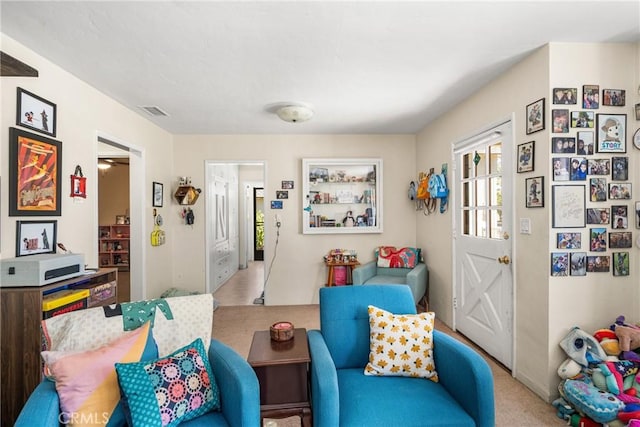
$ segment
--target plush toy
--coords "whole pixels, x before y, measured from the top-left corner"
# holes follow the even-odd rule
[[[573,414],[575,415],[572,415],[569,421],[569,425],[572,427],[602,427],[602,424],[596,422],[592,420],[587,417],[584,417],[577,414]]]
[[[576,413],[574,409],[563,397],[559,397],[552,402],[552,406],[554,406],[557,410],[556,414],[558,418],[565,420],[570,420],[572,414]]]
[[[560,341],[560,345],[570,358],[574,360],[584,367],[589,367],[590,363],[594,365],[604,361],[607,357],[607,355],[594,337],[585,332],[576,326],[570,330],[566,337]]]
[[[617,357],[621,352],[618,339],[616,334],[613,330],[609,329],[600,329],[595,331],[593,335],[608,356],[613,356]]]
[[[567,358],[559,367],[557,371],[558,375],[563,379],[568,379],[572,378],[574,379],[580,375],[582,370],[582,366],[571,358]]]
[[[617,396],[622,402],[629,403],[640,403],[640,399],[636,398],[636,391],[633,387],[628,387],[629,382],[624,380],[628,377],[635,378],[639,370],[639,365],[635,362],[625,360],[614,362],[605,362],[598,365],[598,367],[605,377],[608,391]],[[626,391],[630,388],[629,392]]]
[[[621,351],[626,352],[635,350],[640,348],[640,329],[633,327],[617,325],[615,327],[615,333],[618,338],[620,345]]]
[[[578,413],[582,414],[599,423],[606,423],[616,419],[619,411],[624,407],[624,403],[611,393],[601,391],[588,381],[573,380],[569,379],[564,381],[562,394],[565,400],[575,408]]]

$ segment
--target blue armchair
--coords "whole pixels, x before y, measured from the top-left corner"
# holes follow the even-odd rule
[[[260,425],[260,410],[259,385],[255,372],[247,362],[241,356],[228,346],[212,338],[208,356],[220,391],[221,407],[221,412],[210,412],[198,418],[186,422],[180,425],[185,427],[208,426],[254,427]],[[46,378],[37,387],[29,397],[16,422],[15,427],[30,427],[34,426],[47,427],[60,427],[60,413],[59,402],[54,383]]]
[[[443,332],[433,330],[435,368],[438,373],[439,383],[420,378],[364,376],[364,368],[369,358],[369,321],[367,306],[372,305],[397,314],[415,314],[416,310],[410,289],[406,286],[387,286],[374,285],[320,288],[320,330],[310,330],[308,334],[311,357],[311,377],[313,421],[314,427],[359,426],[466,426],[493,427],[495,423],[493,377],[488,364],[477,352]]]

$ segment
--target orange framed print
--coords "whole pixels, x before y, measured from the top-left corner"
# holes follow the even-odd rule
[[[62,142],[14,128],[10,128],[9,149],[9,216],[61,216],[61,176]]]

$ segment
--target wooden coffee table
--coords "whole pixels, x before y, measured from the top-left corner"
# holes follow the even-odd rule
[[[310,357],[307,338],[306,329],[302,328],[295,328],[293,339],[283,342],[277,342],[271,340],[269,331],[255,331],[247,360],[256,373],[260,386],[261,420],[265,418],[283,418],[297,415],[301,417],[303,426],[312,426],[309,383],[309,371]]]

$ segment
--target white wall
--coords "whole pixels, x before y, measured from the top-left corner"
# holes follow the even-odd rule
[[[1,77],[1,113],[0,151],[2,158],[0,165],[2,203],[0,203],[2,258],[15,257],[15,220],[28,220],[34,217],[9,217],[6,201],[9,187],[7,154],[9,150],[8,129],[15,126],[16,108],[16,87],[21,87],[44,98],[57,105],[57,140],[62,141],[61,193],[62,213],[61,217],[35,217],[41,219],[53,219],[58,221],[58,239],[74,252],[84,254],[86,263],[90,266],[98,266],[97,243],[98,218],[97,213],[97,133],[111,135],[121,141],[125,141],[144,150],[147,162],[145,182],[138,183],[144,187],[147,210],[144,227],[147,235],[152,230],[151,181],[168,182],[172,175],[172,157],[166,153],[172,153],[172,136],[133,111],[129,110],[102,93],[8,37],[0,32],[1,50],[39,70],[39,78]],[[169,247],[151,248],[148,239],[145,243],[146,259],[144,267],[148,284],[147,296],[157,296],[171,285],[172,267]],[[76,165],[80,165],[87,180],[87,200],[73,202],[70,196],[70,178]]]
[[[265,161],[265,201],[274,200],[282,180],[293,180],[295,188],[291,191],[282,211],[266,210],[265,266],[270,264],[274,253],[275,237],[274,217],[276,212],[283,218],[277,255],[267,286],[265,301],[266,305],[279,304],[305,304],[317,302],[318,289],[326,282],[326,271],[322,258],[331,248],[351,248],[358,251],[361,262],[372,260],[374,247],[382,244],[415,245],[415,218],[413,206],[406,197],[409,182],[415,178],[415,136],[411,135],[286,135],[214,135],[210,136],[175,136],[174,169],[179,175],[190,174],[197,185],[204,180],[204,161],[229,161],[248,160]],[[381,157],[384,162],[384,233],[361,235],[301,235],[302,204],[301,199],[301,159],[308,158],[344,157]],[[174,281],[183,286],[201,290],[204,285],[204,226],[202,221],[192,229],[177,230],[174,248]],[[196,217],[204,215],[204,204],[199,203],[194,206]]]

